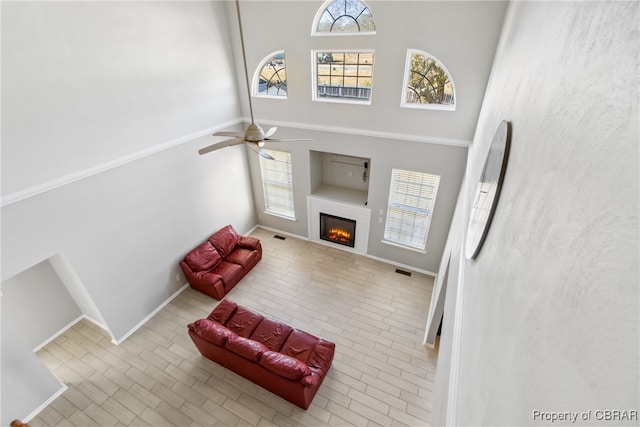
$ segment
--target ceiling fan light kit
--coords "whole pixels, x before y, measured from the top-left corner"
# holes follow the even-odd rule
[[[251,92],[249,81],[246,56],[240,11],[239,0],[236,0],[236,7],[242,52],[245,80],[249,104],[251,122],[246,129],[244,133],[223,131],[214,133],[213,136],[229,136],[235,139],[213,144],[203,148],[197,152],[201,155],[226,147],[245,143],[251,149],[263,157],[272,160],[275,159],[262,149],[266,142],[281,142],[310,141],[310,139],[275,139],[269,138],[276,132],[277,128],[273,127],[269,128],[266,132],[255,122],[253,111]]]

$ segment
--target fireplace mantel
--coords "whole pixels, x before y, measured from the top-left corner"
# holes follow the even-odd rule
[[[347,203],[315,196],[307,196],[308,228],[308,235],[310,240],[324,245],[360,254],[366,255],[368,248],[368,239],[370,224],[371,210],[365,207],[356,205],[352,203]],[[320,212],[340,217],[352,219],[356,221],[356,236],[354,249],[343,245],[333,243],[320,239]]]
[[[364,206],[367,204],[368,192],[334,185],[321,184],[310,194],[319,198],[333,200],[338,202],[342,202]]]

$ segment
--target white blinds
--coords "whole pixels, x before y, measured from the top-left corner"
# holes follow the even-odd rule
[[[425,248],[438,188],[440,176],[424,173],[397,169],[392,170],[391,184],[385,229],[384,239],[391,242],[421,250]]]
[[[260,157],[264,195],[265,199],[265,208],[267,212],[291,218],[295,217],[293,198],[292,169],[291,164],[291,153],[287,152],[272,150],[266,150],[275,160],[271,160]]]

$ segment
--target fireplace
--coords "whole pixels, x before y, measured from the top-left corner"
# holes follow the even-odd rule
[[[347,246],[353,248],[355,247],[355,239],[356,221],[351,219],[344,218],[320,212],[320,239]]]

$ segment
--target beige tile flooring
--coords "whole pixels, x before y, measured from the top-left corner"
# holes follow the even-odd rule
[[[279,426],[369,426],[428,426],[437,356],[437,352],[421,345],[433,282],[431,277],[414,272],[410,278],[396,273],[394,266],[344,251],[290,237],[283,241],[275,238],[273,232],[258,228],[251,234],[263,241],[264,259],[228,294],[227,298],[291,325],[335,342],[336,353],[333,365],[309,409],[305,411],[272,394],[201,356],[187,335],[186,324],[210,313],[217,301],[188,287],[119,346],[113,345],[104,330],[82,320],[37,353],[45,363],[69,388],[30,422],[31,426]]]

